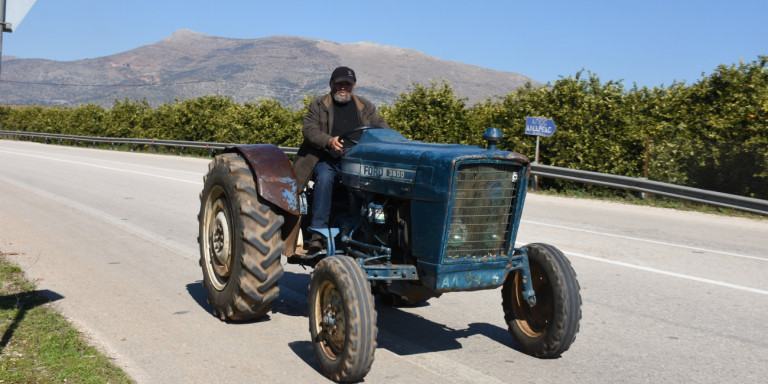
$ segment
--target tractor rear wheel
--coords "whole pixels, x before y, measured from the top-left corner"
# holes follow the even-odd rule
[[[580,288],[574,271],[569,261],[562,252],[555,247],[547,244],[535,243],[526,246],[530,267],[531,276],[537,303],[531,307],[525,299],[523,293],[522,272],[518,270],[509,273],[502,290],[502,303],[506,322],[512,335],[526,353],[541,358],[557,358],[570,347],[577,334],[581,317],[581,305]]]
[[[279,295],[278,281],[284,272],[280,260],[284,244],[281,236],[282,216],[278,214],[258,195],[253,174],[244,159],[235,153],[225,153],[214,158],[209,167],[201,194],[201,208],[198,216],[199,226],[200,263],[203,273],[203,282],[208,294],[208,300],[212,307],[215,315],[223,321],[246,321],[264,316],[270,310],[270,305]]]
[[[353,382],[362,380],[369,370],[374,359],[377,332],[376,315],[371,288],[366,276],[362,269],[353,258],[346,256],[330,256],[320,261],[312,273],[308,298],[310,330],[313,346],[319,362],[322,373],[332,380],[339,382]]]

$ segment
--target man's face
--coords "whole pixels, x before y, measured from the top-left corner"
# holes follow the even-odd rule
[[[333,83],[332,88],[332,95],[335,101],[339,103],[346,103],[350,101],[353,88],[354,88],[354,84],[346,81],[342,81]]]

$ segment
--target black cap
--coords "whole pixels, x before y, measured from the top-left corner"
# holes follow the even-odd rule
[[[339,82],[345,81],[349,82],[353,84],[356,83],[356,79],[355,72],[351,68],[344,66],[340,66],[335,69],[332,73],[330,81],[331,85],[332,84]]]

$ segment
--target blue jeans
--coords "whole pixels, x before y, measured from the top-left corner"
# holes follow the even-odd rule
[[[322,160],[317,163],[314,169],[315,179],[312,202],[312,216],[310,226],[316,228],[328,228],[329,222],[333,190],[340,171],[340,161],[335,159],[333,160]]]

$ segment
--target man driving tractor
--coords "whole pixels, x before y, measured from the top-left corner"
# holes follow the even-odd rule
[[[579,329],[582,302],[576,273],[564,253],[546,242],[515,247],[531,164],[527,156],[495,147],[502,135],[498,128],[488,128],[483,136],[488,146],[428,143],[412,140],[391,129],[357,129],[363,126],[386,126],[371,103],[352,94],[357,79],[351,69],[339,66],[331,76],[329,93],[312,101],[304,121],[304,140],[292,169],[289,158],[279,147],[268,144],[240,145],[228,148],[212,160],[201,194],[199,225],[200,264],[208,300],[216,316],[223,321],[244,321],[264,317],[280,294],[280,280],[284,271],[281,254],[287,256],[289,263],[312,267],[307,296],[309,335],[322,374],[337,382],[359,382],[369,372],[375,356],[377,331],[375,294],[390,303],[418,304],[446,293],[501,288],[501,305],[508,330],[519,350],[540,358],[556,358],[570,348]],[[308,252],[295,252],[302,220],[311,221]],[[336,199],[335,215],[331,217],[331,198],[337,179],[342,179],[349,203]],[[302,191],[313,173],[316,179],[311,204],[302,204]]]
[[[344,152],[345,144],[344,136],[349,135],[349,139],[354,139],[355,134],[360,135],[355,129],[364,126],[389,127],[379,115],[371,102],[353,93],[356,82],[356,74],[350,67],[340,66],[333,71],[329,82],[330,92],[313,100],[304,119],[303,132],[304,140],[298,151],[294,167],[300,191],[301,191],[314,173],[315,185],[311,204],[312,208],[310,228],[327,228],[329,224],[333,188],[339,176],[340,168],[340,158]],[[318,253],[323,247],[323,240],[321,234],[313,233],[308,245],[308,254]]]

